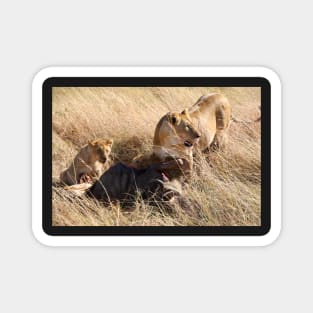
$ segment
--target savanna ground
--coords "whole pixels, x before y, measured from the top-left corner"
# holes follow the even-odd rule
[[[243,124],[233,122],[230,127],[230,138],[227,150],[198,155],[196,159],[196,168],[189,184],[185,189],[186,197],[196,200],[202,208],[196,212],[178,207],[170,211],[160,205],[151,207],[138,199],[132,209],[123,209],[117,204],[106,207],[89,198],[74,196],[60,187],[53,187],[53,225],[71,226],[76,225],[129,226],[133,225],[158,226],[181,226],[185,225],[214,226],[256,226],[260,225],[261,170],[260,151],[260,123]],[[211,88],[205,87],[135,87],[98,87],[92,88],[80,87],[53,87],[53,180],[58,181],[60,172],[68,166],[78,151],[88,140],[98,138],[114,138],[113,153],[114,161],[129,163],[136,155],[151,152],[154,129],[160,118],[169,111],[180,111],[193,105],[200,96],[213,92],[220,92],[228,98],[233,108],[233,116],[242,120],[254,120],[259,116],[260,88],[236,87]]]

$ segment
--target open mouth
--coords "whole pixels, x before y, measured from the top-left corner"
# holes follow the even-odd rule
[[[184,143],[185,146],[187,147],[191,147],[194,145],[192,143],[186,140]]]

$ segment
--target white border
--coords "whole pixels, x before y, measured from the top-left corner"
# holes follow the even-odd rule
[[[279,77],[274,71],[263,67],[49,67],[38,72],[33,81],[32,88],[32,226],[33,232],[38,241],[48,246],[262,246],[270,244],[278,238],[281,228],[281,111],[281,86]],[[271,83],[271,167],[272,171],[271,176],[271,231],[263,236],[49,236],[42,230],[42,84],[47,78],[54,77],[107,77],[164,77],[168,76],[175,77],[258,77],[264,77]]]

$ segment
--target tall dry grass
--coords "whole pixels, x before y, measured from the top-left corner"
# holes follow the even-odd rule
[[[195,162],[195,170],[190,183],[185,189],[186,197],[197,200],[201,208],[196,210],[187,210],[178,206],[170,211],[166,209],[160,204],[156,206],[150,206],[138,199],[133,208],[128,210],[122,209],[117,205],[106,207],[92,199],[75,197],[59,187],[53,187],[53,225],[164,225],[168,226],[183,225],[260,225],[260,181],[261,173],[260,150],[260,127],[259,123],[249,125],[232,123],[230,127],[230,143],[225,151],[197,155]],[[67,167],[81,146],[90,139],[102,138],[114,138],[113,156],[116,161],[129,162],[137,155],[151,151],[154,129],[160,118],[169,111],[180,111],[191,106],[201,95],[216,92],[223,93],[229,100],[233,107],[233,115],[241,119],[253,120],[259,116],[258,108],[260,104],[260,88],[236,87],[215,88],[155,87],[98,87],[92,88],[80,87],[53,87],[53,179],[57,180],[61,171]]]

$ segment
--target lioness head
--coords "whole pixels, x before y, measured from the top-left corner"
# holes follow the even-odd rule
[[[108,159],[109,155],[110,155],[113,143],[113,139],[96,139],[98,140],[93,140],[88,142],[88,146],[97,157],[97,158],[101,163],[105,163]]]
[[[184,147],[190,148],[197,142],[200,137],[199,133],[193,125],[187,110],[183,110],[181,113],[173,112],[167,114],[168,132],[167,137],[171,137],[172,144],[179,144],[184,145]]]

